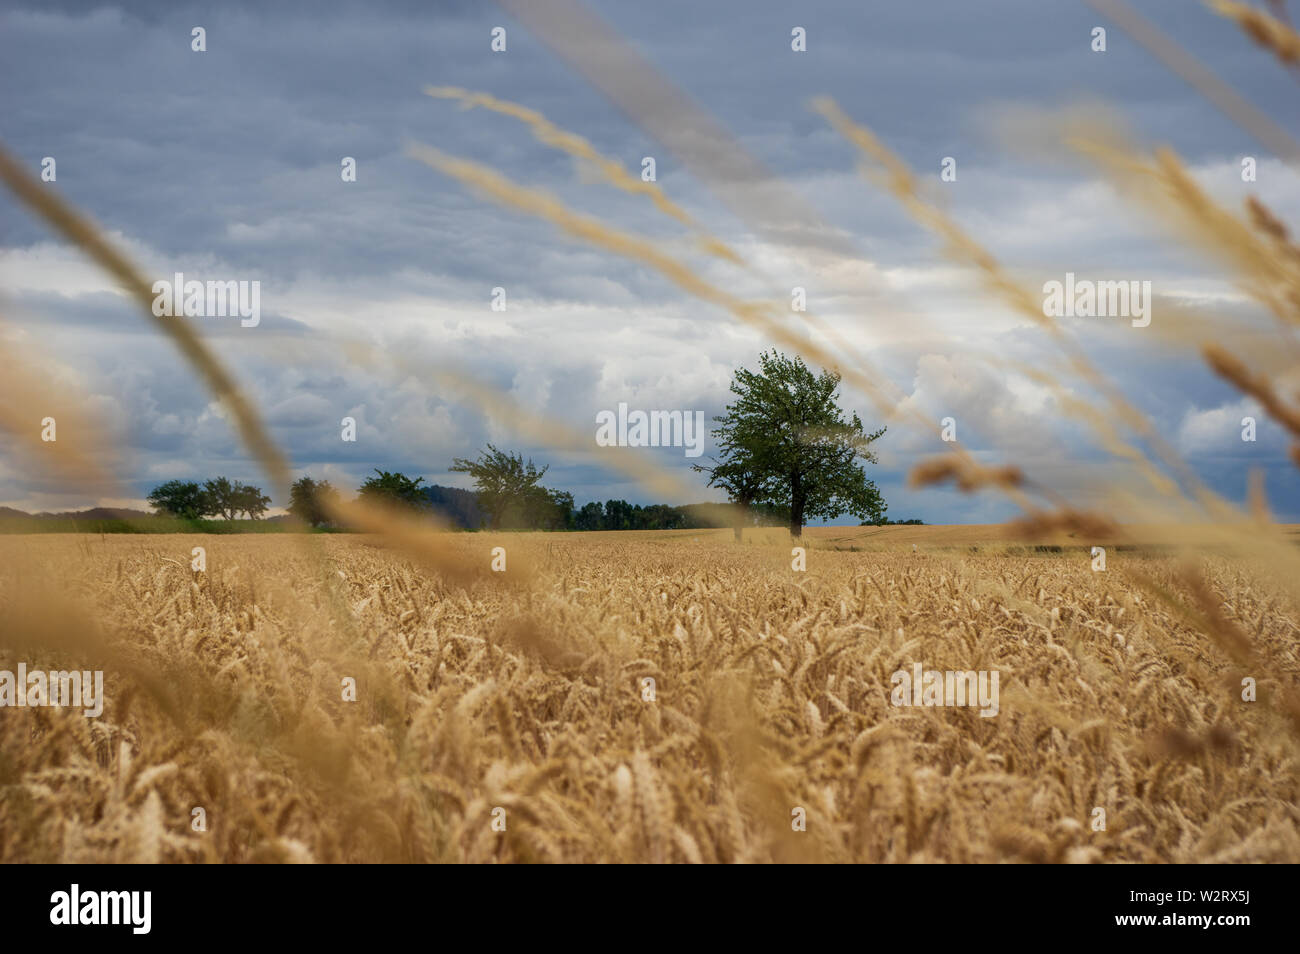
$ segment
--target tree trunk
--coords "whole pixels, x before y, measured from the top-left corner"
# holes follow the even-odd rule
[[[737,502],[737,509],[736,522],[734,526],[734,536],[735,542],[743,542],[743,529],[749,518],[749,508],[752,501],[742,496]]]

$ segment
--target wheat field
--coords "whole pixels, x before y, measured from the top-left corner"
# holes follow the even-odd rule
[[[806,571],[792,570],[789,538],[759,533],[738,546],[729,532],[438,535],[438,546],[465,569],[459,577],[422,565],[376,536],[0,537],[0,612],[9,623],[3,665],[25,658],[29,667],[103,666],[106,706],[97,720],[69,707],[9,710],[0,749],[0,862],[790,862],[1300,862],[1294,716],[1288,717],[1274,674],[1295,672],[1299,612],[1258,567],[1209,556],[1203,582],[1221,602],[1220,629],[1245,633],[1252,646],[1247,660],[1152,595],[1167,590],[1195,604],[1184,565],[1159,552],[1113,552],[1106,572],[1093,572],[1085,547],[1044,552],[1002,544],[972,549],[939,528],[898,528],[929,541],[869,551],[848,548],[873,529],[828,528],[808,535]],[[966,708],[891,706],[890,673],[918,662],[929,668],[1000,670],[1001,706],[995,719]],[[1242,677],[1258,678],[1258,701],[1242,701]],[[191,547],[206,548],[206,571],[191,570]],[[490,571],[492,547],[505,548],[506,571]],[[355,679],[355,701],[344,701],[343,679]]]

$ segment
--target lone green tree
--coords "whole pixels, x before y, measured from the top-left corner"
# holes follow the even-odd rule
[[[828,370],[815,375],[798,356],[791,358],[773,351],[760,355],[760,371],[738,370],[730,387],[737,400],[727,406],[725,415],[714,418],[720,426],[713,431],[723,458],[711,472],[711,483],[728,490],[736,501],[748,505],[757,503],[788,510],[791,536],[799,539],[806,519],[818,517],[832,519],[846,513],[876,522],[882,519],[887,507],[875,484],[869,480],[858,461],[877,462],[869,446],[886,432],[884,428],[867,434],[856,412],[848,418],[838,404],[841,375]]]
[[[521,456],[504,452],[489,444],[476,460],[455,458],[450,471],[468,473],[475,481],[478,505],[488,515],[492,529],[500,529],[503,522],[536,525],[536,521],[544,522],[556,506],[554,498],[539,482],[549,467],[537,468],[531,459],[525,464]],[[572,508],[572,497],[566,502]]]
[[[328,480],[315,481],[307,475],[295,481],[291,487],[288,511],[295,516],[314,527],[331,522],[330,509],[333,503],[337,502],[339,495]]]

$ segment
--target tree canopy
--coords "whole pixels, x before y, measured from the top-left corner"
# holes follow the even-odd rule
[[[207,513],[208,503],[205,493],[198,483],[190,481],[171,480],[157,487],[149,494],[147,499],[156,510],[186,519],[198,519]]]
[[[269,507],[271,500],[257,487],[230,480],[223,476],[208,480],[201,486],[197,482],[173,480],[156,487],[147,498],[157,511],[192,520],[208,516],[219,516],[231,521],[242,512],[252,519],[259,519]]]
[[[791,358],[773,351],[760,355],[760,371],[738,370],[730,387],[737,399],[727,406],[725,414],[714,419],[720,424],[713,432],[722,456],[713,468],[697,467],[710,474],[710,485],[724,488],[734,501],[745,506],[760,504],[788,510],[791,535],[798,538],[808,517],[835,518],[847,512],[875,523],[883,520],[887,504],[858,461],[877,462],[869,446],[885,433],[885,427],[867,434],[856,412],[848,418],[838,404],[840,375],[828,370],[815,375],[798,356]]]
[[[375,468],[377,477],[368,477],[359,489],[359,499],[369,502],[376,502],[417,509],[427,507],[427,500],[419,485],[425,478],[420,477],[413,480],[400,472],[388,472]]]
[[[775,489],[772,475],[766,472],[746,448],[734,445],[724,445],[722,449],[727,458],[722,461],[715,460],[714,466],[693,465],[693,470],[709,474],[708,485],[726,491],[731,501],[737,505],[737,521],[734,527],[736,541],[743,539],[743,528],[746,522],[752,522],[753,507],[759,500],[771,497]]]
[[[476,460],[455,458],[450,471],[469,473],[475,482],[479,507],[488,515],[492,529],[517,526],[546,526],[559,522],[559,511],[572,511],[574,498],[568,494],[555,495],[539,484],[548,467],[537,468],[531,459],[525,463],[521,455],[505,453],[489,443]]]
[[[328,480],[315,481],[309,475],[296,480],[291,487],[288,511],[295,516],[314,527],[330,523],[330,506],[339,499],[339,495]]]

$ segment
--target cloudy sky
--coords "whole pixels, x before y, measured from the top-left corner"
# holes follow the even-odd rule
[[[856,172],[857,153],[808,104],[828,94],[916,169],[941,205],[1033,290],[1071,270],[1082,278],[1151,281],[1156,297],[1149,329],[1115,318],[1066,318],[1063,327],[1215,491],[1241,501],[1250,469],[1260,468],[1277,517],[1300,521],[1300,485],[1280,431],[1159,328],[1183,302],[1245,320],[1254,309],[1223,270],[1173,242],[1135,206],[1085,169],[1028,155],[995,133],[1007,109],[1105,104],[1149,145],[1172,145],[1208,191],[1234,208],[1253,193],[1291,222],[1300,217],[1300,178],[1094,10],[1074,2],[826,2],[590,0],[588,7],[728,136],[708,147],[758,164],[778,179],[787,206],[742,209],[677,143],[659,141],[535,31],[494,2],[96,3],[6,0],[0,12],[0,142],[36,173],[53,156],[59,193],[95,218],[154,278],[260,281],[261,324],[247,329],[235,319],[188,317],[252,395],[296,469],[353,489],[374,466],[422,475],[433,484],[468,486],[447,467],[490,441],[551,465],[546,483],[578,498],[654,502],[663,496],[601,463],[594,440],[596,412],[617,407],[722,412],[733,373],[774,342],[648,266],[566,237],[553,224],[498,205],[410,155],[417,143],[472,161],[658,247],[731,296],[782,302],[790,325],[790,289],[804,286],[810,311],[887,380],[935,427],[931,433],[894,421],[870,470],[894,516],[936,523],[996,522],[1017,512],[1002,498],[906,488],[906,471],[922,456],[943,451],[937,422],[954,416],[962,444],[989,462],[1012,462],[1082,506],[1126,474],[1065,406],[1101,403],[1077,382],[1056,393],[1014,369],[1018,365],[1055,373],[1060,353],[1030,322],[987,293],[893,198]],[[53,488],[12,445],[0,446],[0,503],[30,510],[137,504],[161,480],[221,475],[266,484],[221,410],[167,342],[97,269],[6,195],[0,195],[0,307],[13,362],[24,342],[85,395],[122,455],[120,495],[95,499]],[[1283,126],[1295,121],[1295,80],[1199,3],[1137,2],[1139,10]],[[746,269],[706,255],[692,230],[535,137],[517,119],[423,95],[429,84],[478,90],[537,111],[639,176],[643,157],[655,156],[658,186],[704,230],[741,253]],[[555,451],[540,434],[489,413],[438,378],[447,367],[592,439],[589,452]],[[680,503],[716,498],[679,449],[644,450],[645,461],[691,484]],[[846,383],[842,400],[872,427],[884,420],[865,394]],[[1258,157],[1258,182],[1241,182],[1241,157]],[[1258,417],[1258,440],[1242,442],[1240,419]],[[957,159],[957,181],[939,182],[942,158]],[[339,439],[343,416],[357,419],[357,442]],[[1091,29],[1107,26],[1107,51],[1091,50]],[[356,182],[342,181],[341,159],[356,158]],[[791,50],[793,28],[806,30],[806,52]],[[206,52],[192,50],[192,28],[205,29]],[[505,28],[506,50],[491,49],[493,28]],[[506,310],[490,307],[496,287],[506,289]],[[366,343],[367,362],[344,343]]]

